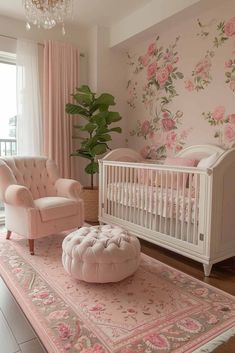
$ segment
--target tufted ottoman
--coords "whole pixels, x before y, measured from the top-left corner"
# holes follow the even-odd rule
[[[102,283],[119,281],[133,274],[138,267],[140,258],[140,244],[138,239],[119,227],[115,227],[108,225],[102,225],[104,226],[83,227],[69,234],[64,240],[62,246],[63,249],[62,260],[63,265],[66,271],[74,278],[88,282]]]

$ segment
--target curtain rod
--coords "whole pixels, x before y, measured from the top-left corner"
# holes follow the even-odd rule
[[[6,35],[0,34],[0,37],[2,37],[10,39],[17,40],[17,38],[15,37]],[[80,53],[80,57],[85,57],[85,54],[84,53]],[[37,44],[44,47],[44,44],[39,42]]]

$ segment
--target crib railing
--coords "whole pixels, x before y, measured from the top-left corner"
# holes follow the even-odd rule
[[[210,179],[207,171],[188,167],[176,167],[154,164],[132,163],[112,161],[100,161],[100,220],[122,225],[128,224],[138,228],[148,230],[151,234],[155,233],[162,236],[170,237],[176,241],[182,241],[197,246],[199,242],[204,240],[204,235],[206,231],[206,218],[208,214],[208,194],[210,187]]]

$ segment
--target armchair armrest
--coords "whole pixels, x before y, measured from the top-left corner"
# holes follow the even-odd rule
[[[56,181],[55,185],[57,192],[57,196],[65,197],[73,199],[79,199],[79,196],[81,192],[82,188],[81,184],[78,181],[70,179],[60,178]]]
[[[12,184],[13,185],[8,186],[5,192],[4,199],[4,200],[7,204],[28,208],[34,208],[34,202],[32,196],[32,195],[29,190],[24,186]]]

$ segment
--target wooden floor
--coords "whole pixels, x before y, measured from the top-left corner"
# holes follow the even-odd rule
[[[25,317],[22,311],[14,299],[12,295],[1,278],[0,279],[0,353],[44,353],[46,352],[40,342],[31,326]]]
[[[15,301],[2,279],[0,277],[0,353],[44,353],[46,352],[21,310]],[[203,272],[202,265],[196,262],[144,241],[141,241],[142,249],[144,253],[165,263],[190,275],[205,282],[221,289],[235,296],[235,257],[217,264],[213,266],[212,272],[210,278],[204,277]],[[213,351],[213,353],[235,353],[235,337]]]

